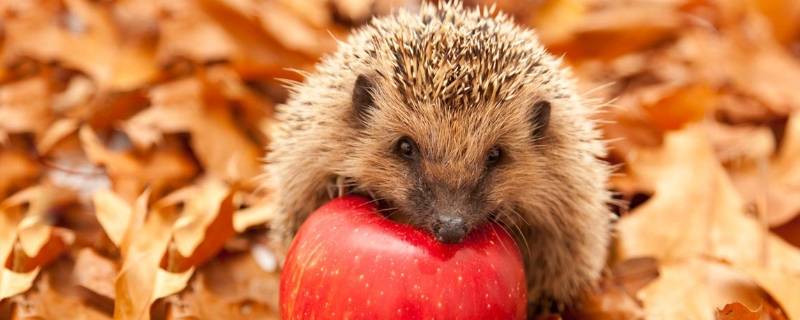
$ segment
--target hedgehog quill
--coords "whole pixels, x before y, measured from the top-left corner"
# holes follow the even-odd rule
[[[349,37],[336,52],[324,58],[304,82],[292,86],[289,100],[279,107],[266,167],[267,185],[274,190],[280,216],[273,226],[273,234],[286,246],[307,216],[319,206],[342,193],[358,193],[373,196],[387,216],[430,232],[442,243],[460,242],[468,232],[484,222],[498,221],[514,236],[523,252],[531,310],[574,303],[597,280],[605,263],[610,231],[609,192],[604,188],[611,169],[602,159],[606,150],[591,116],[597,111],[578,94],[568,69],[546,52],[532,31],[516,26],[509,17],[486,8],[466,9],[458,1],[423,5],[416,13],[401,11],[391,16],[375,19]]]

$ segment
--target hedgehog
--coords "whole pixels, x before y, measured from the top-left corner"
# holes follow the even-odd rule
[[[301,83],[292,83],[288,100],[277,108],[277,122],[272,131],[265,171],[266,184],[273,192],[278,216],[270,231],[285,249],[308,214],[334,197],[349,193],[370,195],[389,217],[427,231],[444,243],[460,242],[473,228],[491,220],[505,227],[518,243],[525,261],[530,311],[574,304],[596,281],[604,268],[610,234],[610,194],[605,187],[611,169],[603,160],[606,150],[593,116],[599,110],[579,95],[568,67],[544,50],[533,31],[517,26],[509,16],[486,7],[465,8],[459,0],[421,5],[416,12],[400,10],[389,16],[374,18],[339,44],[338,50],[323,58]]]

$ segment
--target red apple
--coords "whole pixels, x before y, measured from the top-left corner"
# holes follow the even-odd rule
[[[442,244],[428,233],[390,220],[380,215],[369,201],[361,197],[349,196],[333,200],[313,213],[301,227],[289,250],[281,276],[280,291],[281,319],[523,319],[526,314],[526,285],[523,265],[518,247],[506,231],[494,224],[487,224],[473,231],[463,242],[456,244]]]

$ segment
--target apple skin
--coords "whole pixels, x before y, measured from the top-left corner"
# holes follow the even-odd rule
[[[494,224],[488,223],[469,234],[463,242],[456,244],[442,244],[428,233],[387,219],[379,214],[369,200],[359,196],[346,196],[332,200],[312,214],[301,227],[289,249],[280,279],[280,310],[282,319],[522,319],[526,316],[526,283],[522,259],[517,245],[504,229]]]

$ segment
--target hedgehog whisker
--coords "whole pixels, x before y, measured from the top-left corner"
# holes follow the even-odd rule
[[[501,229],[510,237],[513,239],[514,238],[512,234],[509,232],[507,224],[503,221],[499,220],[494,220],[496,221],[502,225]],[[501,242],[501,243],[503,247],[506,252],[513,252],[506,247],[504,242]]]
[[[508,224],[511,223],[517,233],[522,240],[525,247],[529,253],[531,249],[526,235],[515,219],[500,220],[498,216],[497,221],[499,222],[508,228]],[[508,208],[506,211],[510,212],[517,216],[521,222],[522,220],[526,225],[528,224],[527,220],[523,219],[521,215],[517,211],[512,208]]]

